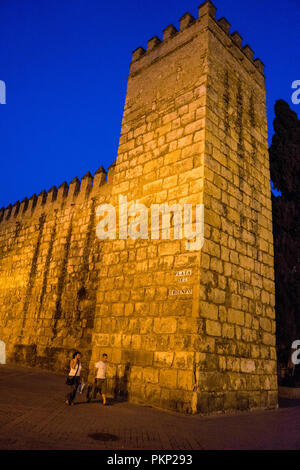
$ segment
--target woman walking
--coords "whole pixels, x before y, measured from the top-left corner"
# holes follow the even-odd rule
[[[71,361],[70,362],[70,371],[67,380],[67,385],[72,386],[72,390],[67,396],[67,400],[64,402],[68,405],[73,405],[77,390],[80,384],[81,379],[80,378],[81,369],[82,369],[80,358],[81,358],[81,352],[77,351],[73,353],[73,357]]]

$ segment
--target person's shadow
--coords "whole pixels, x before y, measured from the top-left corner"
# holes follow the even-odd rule
[[[115,401],[127,401],[128,399],[128,384],[130,376],[130,372],[131,368],[130,363],[126,363],[124,373],[122,377],[116,376],[115,380],[114,393],[114,397]]]

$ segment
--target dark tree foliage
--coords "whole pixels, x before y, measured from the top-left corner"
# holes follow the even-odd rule
[[[300,338],[300,120],[285,101],[279,99],[275,106],[274,135],[270,149],[270,158],[271,178],[275,186],[282,194],[278,197],[272,196],[275,268],[276,305],[278,360],[286,363],[291,345],[293,341]]]

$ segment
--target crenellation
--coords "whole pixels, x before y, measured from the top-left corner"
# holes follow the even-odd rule
[[[132,61],[131,74],[135,74],[143,66],[150,63],[149,60],[147,62],[134,66],[139,60],[149,56],[160,45],[162,46],[159,51],[152,59],[156,59],[163,56],[168,53],[169,48],[163,47],[171,43],[175,46],[174,47],[178,46],[178,40],[175,39],[180,37],[182,42],[186,40],[185,36],[183,34],[190,26],[195,25],[197,29],[193,30],[193,34],[197,34],[207,28],[207,22],[202,23],[202,19],[205,17],[220,27],[227,37],[232,40],[232,42],[255,66],[260,73],[264,74],[264,68],[260,63],[258,58],[254,60],[253,55],[254,53],[248,44],[242,48],[242,38],[238,32],[234,32],[230,35],[230,24],[227,19],[223,17],[217,20],[216,19],[216,8],[210,0],[208,0],[199,6],[199,16],[197,20],[189,13],[187,13],[180,18],[180,28],[179,32],[173,25],[170,25],[163,30],[163,38],[162,42],[156,35],[147,42],[147,52],[141,46],[133,52]],[[175,40],[171,42],[170,39]]]
[[[19,212],[20,207],[20,203],[18,200],[12,207],[12,211],[11,215],[13,219],[14,218],[17,217],[17,216]]]
[[[58,191],[56,186],[52,186],[49,190],[47,196],[47,203],[51,203],[57,200],[57,195]]]
[[[103,166],[100,166],[98,170],[95,172],[94,177],[93,189],[93,193],[97,193],[102,186],[106,183],[107,173]]]
[[[255,58],[257,59],[254,59],[254,63],[255,65],[262,74],[264,74],[264,64],[259,58]]]
[[[112,183],[116,168],[116,161],[110,165],[108,171],[107,179],[107,183]]]
[[[64,182],[58,187],[57,196],[57,202],[59,203],[63,201],[63,200],[67,198],[69,190],[69,185],[65,182]]]
[[[254,52],[249,45],[245,45],[242,49],[244,53],[249,59],[249,60],[253,61]]]
[[[44,189],[38,196],[37,198],[35,207],[33,207],[33,209],[38,211],[38,210],[42,209],[45,205],[46,204],[48,195],[46,191]],[[51,195],[50,196],[51,198]]]
[[[221,34],[215,37],[219,37],[220,41],[224,43],[230,50],[232,54],[239,62],[243,60],[246,56],[253,65],[253,72],[257,71],[261,73],[261,69],[259,69],[256,65],[253,57],[254,53],[249,45],[242,46],[242,38],[239,33],[235,32],[231,35],[224,31],[224,29],[219,25],[223,37],[221,40]],[[247,75],[249,72],[248,60],[243,63],[243,67]],[[254,74],[257,75],[257,80],[260,80],[260,74]],[[222,40],[224,39],[226,33],[226,42]],[[228,43],[228,39],[232,40]],[[262,73],[263,77],[264,79],[264,75]]]
[[[215,20],[216,18],[216,13],[217,9],[214,5],[210,0],[206,0],[201,4],[199,5],[198,10],[198,17],[200,18],[205,15],[207,15],[211,17],[211,18]]]
[[[20,208],[18,215],[19,217],[24,215],[23,214],[27,211],[25,210],[27,210],[29,201],[27,197],[26,197],[21,201]]]
[[[174,37],[178,32],[178,31],[174,25],[170,24],[163,30],[163,41],[166,41]]]
[[[76,176],[71,182],[69,187],[68,198],[67,198],[69,202],[73,202],[79,193],[80,189],[80,180]]]
[[[77,177],[72,180],[70,186],[66,182],[62,183],[59,187],[53,186],[49,189],[48,194],[44,189],[37,197],[35,194],[29,199],[26,197],[21,203],[18,201],[14,204],[0,210],[0,223],[5,221],[9,222],[16,218],[19,222],[24,217],[28,218],[39,214],[41,210],[48,213],[60,206],[65,201],[74,202],[79,194],[78,202],[81,202],[87,199],[92,190],[94,193],[98,193],[100,188],[106,183],[106,171],[102,166],[95,172],[95,180],[90,172],[86,173],[82,179],[82,183]]]
[[[180,31],[182,31],[189,27],[190,26],[195,23],[196,20],[195,19],[190,13],[185,13],[180,19]]]
[[[37,198],[36,194],[33,194],[30,198],[28,202],[28,205],[26,211],[26,215],[31,215],[33,211],[36,206],[37,202]]]
[[[148,40],[147,45],[147,52],[151,51],[161,44],[161,40],[156,36],[155,36]]]
[[[227,19],[223,17],[218,20],[217,21],[217,22],[219,25],[227,35],[230,35],[230,29],[231,25],[230,24],[227,20]]]
[[[136,62],[138,60],[143,56],[145,55],[146,51],[143,47],[139,47],[133,51],[132,56],[132,62]]]
[[[243,39],[240,34],[236,31],[231,34],[232,41],[241,49],[242,49],[242,43]]]
[[[87,172],[82,178],[80,188],[79,197],[79,201],[82,201],[87,199],[92,189],[93,183],[93,177],[90,172]]]
[[[12,211],[12,204],[8,204],[10,205],[4,210],[4,218],[2,218],[6,221],[10,218]]]

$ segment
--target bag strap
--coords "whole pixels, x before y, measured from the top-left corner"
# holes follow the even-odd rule
[[[80,361],[78,363],[76,372],[74,377],[78,376],[77,375],[77,373],[79,369]]]

